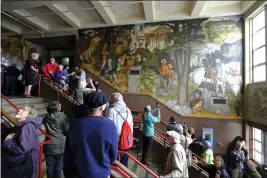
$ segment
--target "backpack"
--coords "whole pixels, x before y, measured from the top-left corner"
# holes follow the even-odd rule
[[[128,122],[127,123],[128,114],[128,110],[126,109],[127,111],[127,115],[125,120],[120,113],[114,108],[124,121],[122,127],[121,134],[120,138],[119,143],[118,145],[120,150],[125,150],[131,148],[133,145],[133,134],[131,130],[131,128]]]

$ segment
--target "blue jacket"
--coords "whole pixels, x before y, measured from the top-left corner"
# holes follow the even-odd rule
[[[63,171],[66,178],[71,177],[94,178],[107,178],[110,174],[110,168],[117,158],[118,150],[118,143],[117,130],[115,124],[111,120],[101,117],[88,117],[86,118],[81,118],[73,121],[70,126],[67,136],[64,155],[64,164]]]
[[[38,129],[42,123],[43,119],[44,118],[38,117],[34,118],[29,118],[19,124],[16,129],[16,132],[13,138],[4,141],[2,147],[6,150],[17,155],[19,157],[23,154],[28,152],[31,151],[34,171],[31,176],[31,178],[36,178],[38,169],[39,157],[40,146],[39,139],[39,133]]]
[[[158,122],[160,122],[160,113],[155,117],[153,116],[154,112],[155,114],[156,108],[155,108],[150,111],[152,112],[145,113],[143,116],[143,126],[142,131],[143,135],[148,136],[146,137],[154,136],[154,124]]]

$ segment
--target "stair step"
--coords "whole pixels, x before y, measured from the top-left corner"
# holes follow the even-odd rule
[[[29,104],[28,105],[37,103],[41,103],[43,102],[43,98],[9,98],[11,102],[12,102],[16,105],[25,105]],[[10,105],[7,101],[6,102],[3,98],[1,103],[2,105],[2,107],[8,105],[8,106]]]
[[[48,105],[48,103],[35,103],[31,105],[33,106],[38,110],[46,109]],[[5,111],[9,113],[14,112],[17,110],[12,106],[8,105],[4,105],[6,106],[2,106],[2,107]],[[17,107],[20,108],[24,106],[26,104],[16,104]]]

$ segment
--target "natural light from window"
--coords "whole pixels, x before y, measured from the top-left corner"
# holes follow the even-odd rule
[[[262,131],[260,129],[254,128],[253,129],[253,159],[259,163],[262,164],[263,151],[262,150],[263,143],[262,138]]]
[[[252,56],[251,62],[252,82],[259,82],[266,81],[266,46],[265,37],[266,33],[265,24],[265,12],[264,10],[250,20],[251,25],[252,33],[251,31],[252,46],[250,47],[251,51],[251,58]]]

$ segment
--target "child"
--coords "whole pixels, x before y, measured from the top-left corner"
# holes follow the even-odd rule
[[[231,156],[233,158],[231,158],[235,164],[233,165],[232,166],[232,177],[235,178],[242,178],[243,176],[243,171],[244,167],[243,163],[245,160],[245,156],[243,151],[242,150],[242,146],[243,146],[241,142],[239,140],[236,144],[236,146],[235,150],[232,151]]]
[[[204,145],[205,149],[204,153],[202,155],[203,159],[205,160],[207,164],[213,164],[214,157],[213,155],[213,151],[211,149],[211,144],[210,142],[206,140],[205,142],[204,140]]]

